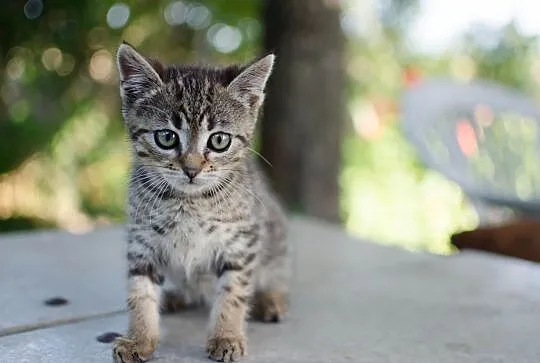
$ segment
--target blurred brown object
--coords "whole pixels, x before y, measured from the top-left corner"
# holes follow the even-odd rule
[[[480,227],[474,230],[457,233],[451,236],[451,243],[460,250],[470,249],[483,251],[496,254],[513,257],[534,262],[540,262],[540,220],[536,219],[520,219],[500,225],[492,226]]]

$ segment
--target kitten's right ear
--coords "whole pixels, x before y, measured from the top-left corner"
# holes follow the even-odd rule
[[[162,78],[163,66],[158,61],[149,61],[135,50],[132,46],[125,42],[123,42],[120,46],[117,53],[117,66],[119,71],[121,83],[131,81],[144,87],[155,85],[158,86],[162,84]]]
[[[264,90],[269,77],[272,71],[275,58],[274,54],[270,54],[255,62],[249,66],[241,73],[229,84],[228,89],[235,97],[250,107],[257,107],[262,104],[264,97]]]

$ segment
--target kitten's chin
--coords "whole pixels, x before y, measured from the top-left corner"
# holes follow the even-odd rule
[[[198,195],[202,194],[211,187],[202,183],[186,183],[184,184],[176,185],[175,187],[180,193],[188,195]]]
[[[182,194],[190,196],[198,196],[206,194],[210,192],[213,188],[213,184],[210,182],[202,181],[198,181],[195,179],[192,183],[188,182],[179,184],[175,186],[175,189]]]

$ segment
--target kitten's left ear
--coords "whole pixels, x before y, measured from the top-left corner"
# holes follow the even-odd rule
[[[137,52],[132,46],[125,42],[120,45],[117,55],[117,66],[119,70],[120,80],[124,82],[130,80],[137,81],[140,83],[149,83],[158,85],[162,83],[163,65],[156,60],[148,59]]]
[[[264,90],[269,77],[272,71],[275,58],[274,54],[270,54],[250,65],[231,82],[227,88],[233,95],[236,98],[249,107],[256,107],[260,106],[264,98]]]

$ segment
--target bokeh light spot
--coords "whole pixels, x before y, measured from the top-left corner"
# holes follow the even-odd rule
[[[134,23],[125,29],[123,38],[133,46],[139,46],[150,34],[147,27],[143,24]]]
[[[416,67],[412,66],[408,66],[403,70],[402,75],[403,80],[406,87],[410,87],[414,86],[420,82],[422,78],[422,74],[420,69]]]
[[[367,140],[373,140],[378,138],[382,136],[383,132],[383,126],[374,104],[370,102],[365,102],[355,106],[352,112],[352,119],[355,130],[361,137]]]
[[[43,52],[41,60],[45,68],[46,69],[50,71],[58,69],[61,66],[63,57],[61,50],[57,48],[53,47],[47,49]]]
[[[30,0],[25,3],[24,8],[24,13],[27,18],[31,20],[38,18],[42,13],[43,11],[43,4],[42,0]]]
[[[494,113],[491,108],[487,105],[482,104],[478,104],[475,108],[474,110],[475,118],[479,125],[485,127],[489,126],[493,123],[494,119]]]
[[[129,19],[130,14],[130,10],[129,6],[123,3],[117,3],[112,6],[107,13],[107,23],[111,29],[117,29],[121,28],[126,25]]]
[[[213,46],[216,50],[222,53],[229,53],[235,51],[240,45],[242,41],[242,35],[238,28],[227,25],[226,24],[218,23],[210,28],[207,34],[207,39]]]
[[[22,99],[15,103],[11,105],[9,109],[9,113],[11,117],[11,119],[17,123],[21,123],[25,121],[28,117],[30,113],[30,106],[27,100]]]
[[[475,154],[478,150],[477,140],[475,132],[469,121],[465,119],[462,119],[458,121],[456,128],[456,133],[458,144],[461,150],[465,155],[469,157]]]
[[[378,27],[371,21],[359,21],[359,19],[366,19],[365,12],[369,12],[367,3],[360,2],[351,3],[351,6],[344,8],[340,18],[340,25],[345,34],[352,38],[360,38],[366,36],[370,33],[377,32],[379,31]]]
[[[176,1],[171,3],[165,8],[164,12],[164,16],[165,20],[168,24],[172,26],[179,25],[185,22],[186,18],[187,7],[182,1]]]
[[[256,40],[260,34],[261,28],[261,24],[256,19],[250,18],[244,18],[239,21],[238,26],[241,29],[247,40],[252,41]]]
[[[5,82],[0,89],[0,96],[3,102],[7,105],[9,105],[13,103],[20,97],[21,93],[20,89],[15,83],[9,82]]]
[[[63,55],[62,64],[56,70],[59,76],[66,76],[70,74],[73,70],[75,65],[75,59],[72,55],[64,53]]]
[[[210,23],[211,18],[211,14],[207,7],[200,5],[194,5],[189,11],[186,17],[186,21],[188,25],[193,29],[197,30],[206,28]]]
[[[25,68],[26,65],[24,60],[22,58],[18,57],[13,57],[15,58],[10,59],[6,66],[6,73],[8,77],[9,78],[14,81],[16,81],[22,78],[24,74]]]
[[[92,55],[89,66],[89,72],[92,78],[97,81],[103,83],[107,81],[111,77],[113,65],[112,54],[106,50],[99,50]]]

